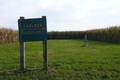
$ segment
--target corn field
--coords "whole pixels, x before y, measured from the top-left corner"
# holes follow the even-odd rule
[[[84,39],[84,36],[87,35],[87,39],[90,40],[102,41],[106,42],[115,43],[120,43],[120,26],[112,26],[114,27],[110,27],[105,29],[98,29],[83,31],[71,31],[57,32],[51,31],[53,32],[48,32],[48,39]]]
[[[84,39],[84,36],[87,35],[87,39],[90,40],[102,41],[106,42],[115,43],[120,43],[120,26],[114,26],[112,27],[107,28],[105,29],[98,29],[83,31],[53,31],[46,33],[48,34],[48,38],[49,40],[52,39]],[[17,42],[19,41],[18,32],[17,30],[8,29],[4,28],[1,28],[0,31],[0,44],[5,43]]]
[[[82,31],[69,31],[61,32],[55,31],[57,32],[51,31],[53,32],[48,32],[48,39],[80,39],[84,38],[84,32]]]
[[[86,31],[85,34],[87,34],[89,40],[103,41],[105,42],[116,43],[120,43],[120,27],[114,26],[115,27],[110,27],[105,29],[101,29]]]
[[[5,43],[19,42],[18,41],[18,31],[10,29],[5,28],[1,28],[0,31],[0,44]]]

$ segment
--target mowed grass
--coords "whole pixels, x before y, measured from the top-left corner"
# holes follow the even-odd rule
[[[19,43],[1,44],[0,45],[0,80],[101,80],[105,79],[110,80],[120,80],[120,46],[119,44],[115,44],[103,42],[93,41],[88,40],[88,47],[84,47],[84,41],[82,40],[48,40],[47,42],[48,46],[47,51],[48,49],[48,67],[54,70],[55,71],[50,71],[40,70],[40,67],[42,70],[43,66],[43,47],[42,42],[26,42],[25,45],[26,64],[26,68],[32,68],[33,70],[25,70],[27,71],[21,72],[19,71],[20,67],[20,58]],[[10,72],[12,70],[18,70],[12,74],[8,74],[9,70]],[[35,70],[33,69],[37,69],[39,70]]]

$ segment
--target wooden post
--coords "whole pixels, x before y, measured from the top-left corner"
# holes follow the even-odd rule
[[[44,62],[43,67],[44,70],[48,70],[48,66],[47,55],[47,40],[45,41],[43,41],[43,58]],[[42,18],[46,19],[46,16],[42,16]],[[46,22],[45,21],[45,23],[46,23]],[[47,26],[47,25],[46,24],[46,26]]]
[[[46,70],[48,69],[48,65],[47,58],[47,41],[43,41],[43,61],[44,59],[43,69]]]
[[[25,42],[20,42],[20,69],[21,71],[25,70]],[[20,19],[24,19],[24,17],[20,17]]]
[[[87,44],[87,35],[85,35],[85,47],[89,46]]]

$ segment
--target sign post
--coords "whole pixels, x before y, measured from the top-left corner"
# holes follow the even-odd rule
[[[47,70],[48,65],[47,58],[47,41],[43,41],[43,58],[44,62],[43,67],[44,70]]]
[[[24,19],[24,17],[20,17],[20,19],[18,21],[19,31],[19,35],[20,49],[20,70],[25,70],[25,42],[34,41],[43,41],[43,58],[44,60],[43,69],[47,70],[48,65],[47,62],[47,26],[46,22],[47,24],[46,20],[46,16],[42,16],[42,18],[27,19]]]
[[[47,57],[47,41],[43,41],[43,58],[44,62],[43,67],[44,70],[47,70],[48,66]],[[41,17],[46,19],[46,16],[43,16]],[[47,26],[47,25],[46,24],[46,26]]]
[[[20,42],[20,70],[25,70],[25,42]],[[20,20],[24,19],[24,17],[20,17]]]

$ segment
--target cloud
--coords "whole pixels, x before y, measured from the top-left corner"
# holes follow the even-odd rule
[[[3,26],[15,29],[18,29],[18,25],[17,20],[18,20],[20,16],[24,16],[26,18],[37,18],[46,15],[47,17],[48,25],[48,29],[49,31],[54,30],[61,30],[82,30],[98,28],[105,27],[110,27],[108,26],[119,24],[120,19],[118,17],[120,13],[119,8],[120,10],[120,1],[118,0],[80,0],[17,0],[19,1],[13,0],[5,1],[1,0],[0,3],[1,7],[0,8],[0,26]]]

